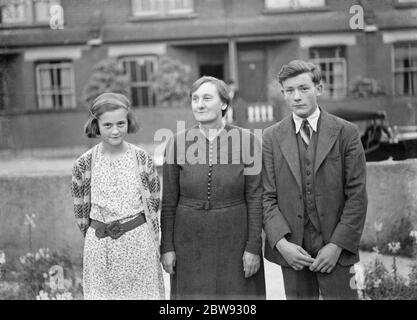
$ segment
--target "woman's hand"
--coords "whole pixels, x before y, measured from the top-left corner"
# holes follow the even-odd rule
[[[245,251],[242,259],[243,261],[243,269],[245,273],[245,278],[248,278],[255,274],[259,269],[260,267],[260,256]]]
[[[174,269],[176,262],[176,256],[175,251],[169,251],[171,252],[167,252],[161,255],[161,262],[164,270],[169,274],[173,274],[175,273]]]

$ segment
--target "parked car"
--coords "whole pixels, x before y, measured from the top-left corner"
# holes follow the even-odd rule
[[[329,112],[346,120],[357,124],[361,132],[361,139],[365,152],[367,161],[378,161],[390,159],[395,160],[402,160],[410,158],[417,158],[417,126],[390,126],[385,111],[368,111],[344,109],[336,109]]]

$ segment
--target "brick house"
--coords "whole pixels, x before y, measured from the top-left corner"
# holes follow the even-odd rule
[[[273,81],[282,65],[295,58],[308,59],[319,64],[324,74],[325,90],[322,104],[330,109],[338,106],[386,110],[391,124],[416,124],[417,92],[417,0],[158,0],[0,0],[0,149],[53,148],[86,145],[90,143],[82,134],[82,126],[87,115],[80,102],[81,94],[95,64],[106,57],[118,58],[130,79],[129,94],[143,127],[142,134],[135,138],[137,142],[152,142],[154,132],[160,127],[175,128],[175,119],[192,122],[191,111],[186,108],[174,110],[158,108],[150,83],[151,75],[158,66],[158,57],[168,55],[191,66],[193,80],[204,74],[233,80],[238,87],[240,97],[246,101],[246,106],[234,109],[234,118],[239,125],[250,127],[264,127],[282,118],[286,110],[276,103],[277,88]],[[376,79],[384,92],[383,96],[362,101],[352,98],[348,90],[358,76]]]

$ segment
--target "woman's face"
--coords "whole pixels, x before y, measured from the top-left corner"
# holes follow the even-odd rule
[[[121,108],[111,111],[107,111],[102,114],[98,117],[98,121],[100,136],[103,142],[108,144],[112,146],[119,146],[123,141],[127,133],[128,129],[127,110],[123,108]]]
[[[201,85],[196,91],[192,93],[191,98],[192,109],[196,120],[201,123],[204,124],[220,123],[222,119],[222,110],[226,109],[227,105],[221,101],[218,91],[216,87],[213,83],[207,82]]]

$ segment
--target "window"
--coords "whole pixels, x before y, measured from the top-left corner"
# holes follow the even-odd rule
[[[135,16],[166,15],[184,14],[193,12],[193,0],[132,0],[132,5],[133,15]]]
[[[11,73],[12,75],[10,68],[13,64],[9,56],[5,55],[0,55],[0,106],[0,110],[4,110],[8,108],[9,104],[9,90],[10,84],[12,80],[11,77]]]
[[[413,96],[417,95],[417,43],[408,43],[406,44],[399,44],[394,46],[394,74],[395,90],[395,94],[400,95],[406,95]]]
[[[56,4],[60,4],[60,0],[0,0],[0,6],[1,12],[0,19],[1,19],[0,23],[5,24],[21,24],[44,23],[48,23],[50,19],[50,7]]]
[[[129,86],[129,90],[132,106],[137,107],[154,107],[156,104],[156,98],[151,85],[152,78],[156,70],[157,64],[157,58],[154,56],[137,56],[135,57],[126,57],[121,59],[125,73],[127,74],[130,83]]]
[[[325,0],[265,0],[265,7],[268,9],[290,9],[309,8],[320,7],[325,6]]]
[[[74,77],[73,66],[71,62],[51,62],[49,63],[41,63],[36,66],[37,94],[38,102],[38,109],[66,109],[75,108],[75,100]]]
[[[310,61],[318,65],[320,68],[322,74],[323,88],[323,96],[333,98],[340,98],[346,96],[347,84],[347,77],[345,53],[344,47],[320,47],[318,48],[310,48]]]

